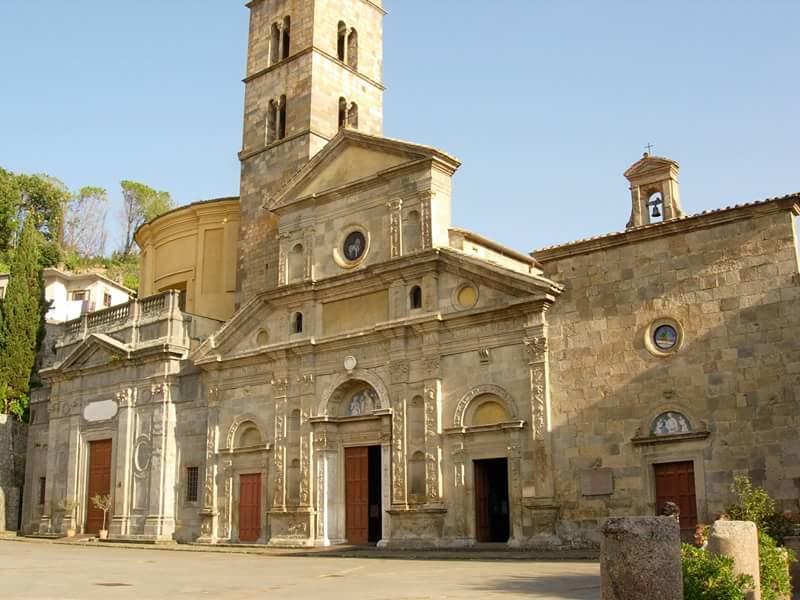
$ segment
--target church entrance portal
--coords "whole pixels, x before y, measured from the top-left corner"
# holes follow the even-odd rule
[[[241,474],[240,479],[239,516],[239,540],[242,542],[257,542],[261,535],[261,474]]]
[[[474,461],[475,477],[476,542],[508,542],[510,532],[508,478],[508,467],[506,458]]]
[[[346,538],[350,544],[358,544],[377,543],[381,538],[381,446],[365,446],[345,448]]]
[[[91,499],[96,496],[110,495],[111,480],[112,439],[89,442],[89,471],[87,501],[87,518],[84,533],[97,533],[103,527],[103,511],[96,507]],[[109,520],[111,515],[108,515]]]
[[[693,538],[694,530],[698,520],[694,480],[694,465],[692,461],[655,464],[654,469],[656,493],[656,508],[659,515],[666,502],[673,502],[679,507],[681,536],[684,541],[690,542]]]

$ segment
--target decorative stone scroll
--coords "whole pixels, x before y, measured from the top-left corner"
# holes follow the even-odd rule
[[[310,434],[301,434],[300,441],[300,466],[299,489],[299,505],[306,507],[311,505],[310,489],[311,469],[311,462],[312,458],[310,450]]]
[[[390,217],[390,239],[391,257],[394,258],[403,255],[402,240],[402,199],[396,199],[388,201],[387,205]]]
[[[406,492],[405,433],[405,398],[395,403],[392,419],[392,480],[393,484],[392,489],[392,503],[396,505],[403,505],[407,503]]]
[[[311,280],[313,276],[313,266],[314,246],[315,232],[313,227],[305,228],[304,235],[304,249],[305,253],[304,272],[304,280]]]
[[[421,226],[422,248],[427,249],[432,247],[432,231],[431,204],[433,196],[432,192],[428,192],[420,199],[421,215]]]
[[[440,434],[439,417],[439,382],[433,382],[425,384],[424,399],[426,477],[426,493],[428,502],[439,502],[441,497],[440,490],[440,479],[439,475],[440,463],[439,432]]]
[[[530,375],[531,387],[531,396],[533,427],[532,428],[534,440],[543,440],[545,435],[547,426],[546,419],[545,377],[544,365],[537,365],[532,366]]]
[[[282,402],[276,402],[276,413],[275,445],[273,455],[275,476],[273,502],[273,507],[280,508],[285,506],[286,494],[285,486],[286,432],[286,400]]]

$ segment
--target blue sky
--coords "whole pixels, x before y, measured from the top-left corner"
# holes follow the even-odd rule
[[[683,207],[690,213],[800,190],[800,3],[793,0],[738,0],[653,2],[572,0],[561,2],[536,0],[386,0],[385,43],[385,135],[440,147],[464,161],[455,181],[454,222],[524,251],[623,228],[629,215],[628,190],[622,173],[651,142],[655,152],[680,161]],[[0,52],[3,76],[0,97],[0,166],[17,171],[50,173],[74,188],[96,184],[110,189],[109,249],[116,245],[115,213],[121,179],[136,179],[170,192],[179,204],[238,193],[243,85],[248,16],[243,0],[138,0],[134,3],[91,0],[1,0],[0,5]]]

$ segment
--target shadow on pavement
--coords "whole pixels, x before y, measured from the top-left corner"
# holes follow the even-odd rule
[[[571,574],[558,574],[560,575],[522,576],[498,579],[489,579],[482,586],[474,588],[486,592],[498,593],[529,594],[538,597],[543,596],[554,599],[575,600],[600,600],[600,577],[595,575]]]

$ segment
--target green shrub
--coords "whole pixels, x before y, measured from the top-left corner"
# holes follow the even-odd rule
[[[746,575],[733,575],[733,559],[729,557],[716,555],[705,550],[688,544],[682,544],[681,551],[685,600],[745,600],[747,591],[753,587],[753,578]]]
[[[753,485],[748,477],[736,476],[732,489],[739,498],[739,503],[728,508],[727,512],[731,519],[754,522],[759,529],[759,559],[762,600],[778,600],[790,596],[792,589],[789,568],[796,558],[792,552],[780,546],[783,542],[785,536],[791,533],[793,523],[785,516],[777,512],[775,502],[764,489]]]
[[[789,573],[789,568],[796,559],[791,551],[778,545],[775,540],[765,533],[759,531],[759,565],[761,584],[762,600],[781,600],[790,596],[792,590],[791,579]]]

